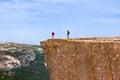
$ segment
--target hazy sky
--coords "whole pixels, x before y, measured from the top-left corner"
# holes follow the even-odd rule
[[[55,37],[58,38],[66,38],[66,31],[68,28],[71,32],[70,36],[73,38],[78,37],[85,37],[104,36],[120,36],[120,0],[0,0],[0,41],[3,42],[15,42],[31,44],[40,44],[38,43],[42,40],[45,40],[49,38],[51,38],[51,32],[54,31],[55,33]]]

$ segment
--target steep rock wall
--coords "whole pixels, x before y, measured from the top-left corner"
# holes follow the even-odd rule
[[[50,79],[53,80],[120,80],[120,43],[119,39],[113,38],[103,38],[95,39],[89,38],[91,39],[68,39],[70,40],[64,39],[50,39],[46,41],[42,41],[41,44],[44,50],[45,62],[47,63],[48,71],[49,69]]]

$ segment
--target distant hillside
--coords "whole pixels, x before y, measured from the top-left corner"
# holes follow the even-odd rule
[[[24,44],[12,43],[6,42],[8,43],[0,43],[0,80],[49,80],[49,77],[47,69],[45,65],[44,64],[43,50],[42,49],[39,45],[28,45]]]
[[[11,69],[20,67],[29,65],[31,60],[32,62],[34,60],[36,55],[35,55],[34,51],[30,48],[30,46],[23,44],[12,43],[6,42],[8,43],[0,43],[0,70],[10,70]]]

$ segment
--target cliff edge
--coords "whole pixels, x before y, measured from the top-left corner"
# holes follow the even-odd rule
[[[44,51],[45,61],[47,65],[49,71],[50,77],[51,80],[120,80],[120,42],[120,38],[118,37],[114,37],[112,38],[86,38],[68,39],[50,39],[41,42],[41,46],[42,46]]]

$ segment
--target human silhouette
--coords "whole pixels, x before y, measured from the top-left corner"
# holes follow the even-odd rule
[[[52,34],[52,40],[54,37],[55,33],[53,31]]]
[[[69,39],[70,32],[71,31],[67,30],[67,38]]]

